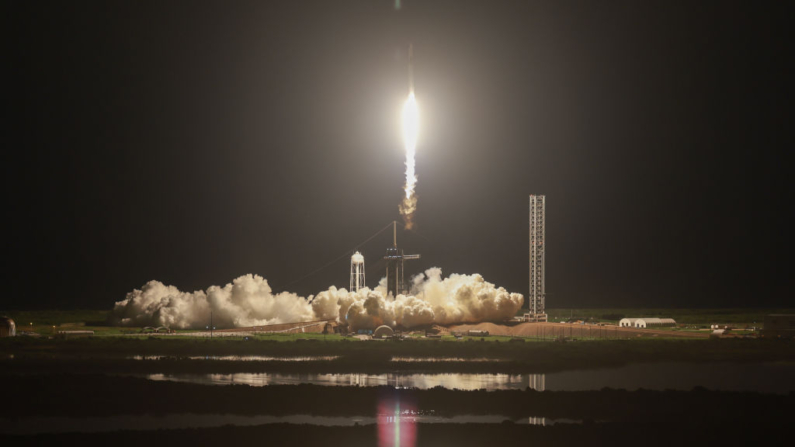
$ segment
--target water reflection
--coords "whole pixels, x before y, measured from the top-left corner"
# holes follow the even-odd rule
[[[186,382],[213,385],[245,384],[255,386],[309,384],[329,386],[391,386],[398,389],[405,388],[427,389],[441,387],[449,389],[470,390],[484,389],[493,390],[524,389],[528,387],[541,391],[545,389],[545,375],[474,374],[341,374],[258,373],[235,373],[233,374],[151,374],[146,376],[149,380]]]
[[[331,386],[390,386],[396,388],[413,388],[426,389],[437,387],[465,390],[502,390],[531,388],[540,391],[575,391],[598,390],[607,387],[617,389],[637,390],[641,388],[653,390],[690,390],[699,385],[714,390],[739,391],[753,391],[765,393],[785,394],[795,390],[795,363],[731,364],[656,363],[632,365],[616,368],[559,372],[546,374],[475,374],[459,373],[409,374],[395,373],[373,374],[352,373],[342,374],[276,373],[196,374],[154,374],[145,376],[152,380],[164,380],[216,385],[241,384],[256,386],[304,384]]]
[[[546,418],[542,417],[529,417],[527,422],[531,425],[537,425],[546,426]]]
[[[468,363],[473,362],[477,363],[486,362],[501,362],[505,361],[504,359],[482,358],[469,358],[447,357],[392,357],[391,362],[407,362],[411,363],[418,362],[429,362],[433,363],[442,362],[466,362]]]
[[[313,356],[291,357],[287,357],[259,356],[255,355],[245,356],[237,356],[232,355],[228,356],[198,356],[178,357],[179,359],[200,360],[240,361],[266,361],[289,362],[327,361],[337,360],[340,356]],[[178,358],[161,355],[136,355],[127,357],[128,359],[137,360],[159,360],[173,358]]]

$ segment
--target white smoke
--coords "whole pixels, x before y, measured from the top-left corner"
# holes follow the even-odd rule
[[[206,291],[182,292],[176,288],[153,280],[144,285],[141,290],[135,290],[127,294],[125,299],[115,304],[111,317],[118,324],[128,326],[165,326],[173,328],[201,328],[209,324],[209,317],[212,310],[214,325],[221,327],[252,326],[315,320],[315,316],[312,308],[305,299],[295,294],[285,292],[274,295],[267,281],[260,276],[248,274],[240,277],[223,287],[211,286]]]
[[[432,268],[414,278],[411,294],[394,297],[386,294],[384,281],[373,290],[366,288],[353,292],[332,287],[306,299],[293,293],[283,292],[275,295],[265,279],[257,275],[243,275],[224,287],[212,286],[206,291],[187,293],[155,281],[150,281],[141,289],[128,293],[125,299],[116,303],[111,316],[120,325],[143,326],[166,326],[174,328],[200,328],[206,326],[212,310],[215,326],[226,327],[254,326],[325,319],[336,319],[349,325],[352,330],[371,329],[383,324],[409,328],[421,325],[436,324],[471,323],[486,321],[502,321],[512,318],[521,307],[524,297],[487,282],[479,275],[451,275],[443,280],[441,269]]]

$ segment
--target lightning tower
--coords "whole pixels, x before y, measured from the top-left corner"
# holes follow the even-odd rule
[[[529,195],[529,293],[528,297],[529,313],[525,315],[525,320],[532,321],[547,321],[547,315],[545,311],[545,195]]]

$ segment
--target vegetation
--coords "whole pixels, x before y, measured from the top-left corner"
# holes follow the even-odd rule
[[[7,316],[15,321],[18,333],[32,332],[44,335],[50,335],[59,330],[94,330],[96,335],[117,335],[131,331],[128,329],[108,326],[107,321],[109,311],[87,310],[72,310],[66,311],[46,310],[44,311],[0,311],[0,315]]]
[[[795,313],[795,309],[751,309],[745,308],[723,309],[667,309],[659,308],[641,309],[619,308],[593,309],[581,309],[546,309],[551,321],[567,320],[573,318],[586,320],[590,319],[607,322],[616,322],[625,317],[633,318],[640,317],[674,318],[678,324],[693,325],[727,324],[757,326],[761,327],[765,315],[777,313],[791,314]]]
[[[551,321],[565,321],[571,318],[582,320],[590,320],[599,322],[616,323],[623,317],[664,317],[673,318],[680,324],[707,327],[712,324],[729,324],[739,326],[754,326],[761,327],[765,315],[773,313],[795,313],[794,309],[646,309],[606,308],[608,309],[547,309]],[[132,328],[108,326],[107,322],[110,311],[100,310],[72,310],[68,311],[48,310],[46,311],[0,311],[0,315],[6,315],[15,320],[19,332],[34,332],[44,335],[49,335],[58,330],[93,330],[96,336],[141,334],[141,328]],[[311,334],[267,335],[256,334],[256,338],[265,340],[288,341],[298,338],[311,338],[316,336]],[[488,337],[489,341],[506,341],[508,337]],[[442,337],[447,341],[453,337]],[[521,310],[518,315],[524,314],[525,310]],[[336,339],[330,335],[326,339]],[[177,332],[195,332],[179,330]]]
[[[106,326],[108,317],[110,311],[102,310],[45,310],[43,311],[0,311],[0,315],[4,315],[14,319],[20,329],[23,330],[32,322],[34,326],[50,326],[54,325],[58,326],[66,324],[83,324],[89,326]]]
[[[481,391],[396,389],[387,387],[326,387],[307,385],[251,387],[243,385],[213,386],[123,377],[132,374],[193,374],[250,372],[349,373],[451,372],[519,374],[618,366],[643,362],[795,362],[795,342],[759,339],[679,339],[660,337],[623,340],[520,340],[499,336],[426,339],[363,341],[334,334],[259,334],[216,338],[185,336],[183,331],[167,335],[141,334],[141,328],[108,327],[106,311],[51,311],[47,312],[0,312],[16,320],[20,331],[36,331],[43,336],[0,338],[0,378],[8,385],[5,398],[14,403],[0,410],[0,418],[61,417],[98,417],[152,414],[191,414],[370,416],[384,402],[400,402],[402,407],[438,416],[475,415],[501,415],[510,420],[503,424],[417,424],[417,445],[450,446],[531,443],[570,445],[583,442],[606,443],[621,439],[644,439],[643,443],[667,445],[686,439],[690,443],[736,441],[753,427],[755,431],[784,434],[795,394],[780,395],[710,391],[700,388],[689,391],[612,390],[565,392],[523,390]],[[157,431],[159,443],[206,444],[268,440],[277,445],[327,444],[331,439],[344,439],[352,445],[371,445],[386,425],[347,427],[274,424],[262,426]],[[786,309],[749,310],[745,309],[594,309],[580,310],[554,309],[549,312],[553,322],[573,317],[615,322],[621,315],[671,317],[683,324],[699,326],[717,323],[759,325],[766,313],[795,313]],[[8,444],[82,443],[124,445],[141,445],[151,441],[152,431],[122,433],[50,435],[10,438]],[[313,360],[300,362],[213,360],[194,357],[252,355],[279,357],[337,357],[332,360]],[[540,427],[513,423],[528,416],[579,421],[583,424]],[[47,337],[54,330],[93,329],[97,337],[60,340]],[[493,362],[392,361],[393,357],[497,359]],[[156,356],[139,361],[132,356]]]
[[[695,340],[675,340],[643,339],[563,342],[513,342],[469,340],[457,341],[414,339],[402,341],[350,341],[346,338],[329,338],[324,342],[319,335],[313,337],[314,342],[261,340],[254,338],[248,340],[224,338],[216,339],[179,338],[174,336],[145,338],[129,337],[100,337],[65,340],[54,340],[19,337],[0,339],[0,359],[14,357],[10,360],[0,360],[0,367],[23,372],[35,372],[63,370],[165,372],[262,372],[280,370],[315,372],[380,372],[396,370],[490,372],[549,372],[563,370],[618,366],[630,363],[675,361],[692,362],[730,361],[734,362],[795,361],[795,343],[785,341],[749,339]],[[185,357],[223,356],[227,355],[254,355],[284,357],[338,356],[338,360],[319,362],[236,362],[179,360]],[[467,363],[463,362],[415,362],[400,364],[392,361],[392,357],[439,358],[485,358],[502,360],[498,362]],[[168,361],[146,362],[124,359],[136,355],[151,355],[171,357]]]

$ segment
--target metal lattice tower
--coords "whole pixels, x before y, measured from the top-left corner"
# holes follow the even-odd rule
[[[384,258],[387,262],[386,270],[387,288],[388,292],[396,297],[401,294],[408,292],[404,278],[404,264],[405,260],[411,260],[420,258],[419,254],[408,255],[403,253],[403,250],[397,247],[396,234],[396,222],[393,222],[393,246],[388,248]]]
[[[350,291],[355,292],[365,287],[365,273],[364,258],[358,250],[351,256],[351,262]]]
[[[529,195],[529,262],[530,266],[529,273],[529,308],[530,318],[536,320],[546,320],[545,303],[545,195]]]

